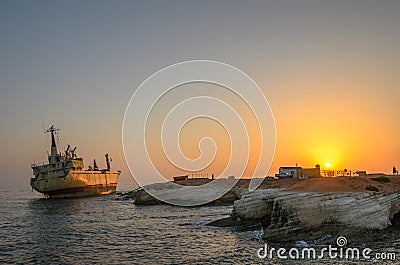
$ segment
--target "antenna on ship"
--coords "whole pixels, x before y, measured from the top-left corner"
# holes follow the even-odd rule
[[[65,157],[70,157],[70,153],[69,148],[70,150],[70,146],[68,143],[67,149],[65,151]]]
[[[70,151],[71,153],[72,158],[76,158],[77,156],[75,152],[77,147],[76,146]]]
[[[110,167],[111,157],[110,159],[108,154],[105,154],[106,160],[107,170],[110,171],[111,165]]]
[[[93,165],[94,170],[98,170],[99,169],[96,162],[96,158],[95,160],[94,158]]]
[[[51,148],[51,152],[49,158],[49,163],[51,164],[55,164],[53,163],[59,162],[59,156],[58,154],[57,147],[55,139],[55,132],[60,130],[58,129],[56,129],[53,124],[49,129],[44,132],[47,133],[51,132],[51,142],[52,140]]]

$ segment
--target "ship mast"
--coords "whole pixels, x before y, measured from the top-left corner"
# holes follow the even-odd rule
[[[52,142],[51,147],[51,152],[49,158],[49,162],[50,164],[54,164],[60,160],[59,157],[57,149],[57,145],[56,144],[54,132],[59,131],[59,129],[56,129],[53,124],[45,133],[51,133],[51,138]]]

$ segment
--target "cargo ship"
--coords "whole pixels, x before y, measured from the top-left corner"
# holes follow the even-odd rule
[[[52,125],[46,132],[51,134],[51,150],[48,156],[48,161],[31,165],[34,177],[30,178],[30,184],[33,189],[43,194],[44,198],[55,198],[78,197],[94,195],[98,195],[111,194],[116,192],[117,182],[121,171],[113,171],[111,168],[111,158],[106,154],[105,156],[107,169],[99,169],[95,159],[93,165],[89,166],[85,171],[84,167],[83,158],[76,156],[76,147],[70,150],[70,144],[63,153],[58,153],[55,137],[55,133],[59,130]]]

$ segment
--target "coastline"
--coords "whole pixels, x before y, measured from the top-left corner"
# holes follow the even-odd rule
[[[344,234],[352,238],[353,242],[363,242],[379,238],[380,231],[390,228],[394,224],[398,224],[400,217],[400,176],[394,175],[375,174],[367,176],[351,177],[292,179],[278,179],[266,178],[255,191],[248,192],[249,179],[240,179],[232,190],[212,203],[210,205],[222,205],[233,204],[233,209],[229,217],[212,221],[207,225],[219,227],[241,227],[248,230],[254,227],[263,227],[263,239],[269,242],[295,242],[301,240],[317,240],[324,238],[323,242],[330,242],[336,237]],[[120,195],[119,199],[134,199],[135,204],[148,205],[163,204],[148,194],[145,189],[140,189],[133,192]],[[177,182],[183,186],[197,186],[212,181],[201,179],[190,179]],[[156,184],[157,189],[169,188],[168,183]]]
[[[316,192],[320,193],[333,192],[369,192],[389,194],[396,193],[400,193],[400,176],[396,175],[376,174],[371,174],[366,176],[348,177],[329,177],[298,179],[285,179],[265,178],[256,190],[269,189],[279,189],[283,191],[294,192]],[[145,188],[138,188],[131,191],[118,193],[120,200],[125,200],[133,199],[135,204],[153,204],[162,203],[146,193],[145,189],[170,190],[172,182],[159,183],[152,184]],[[238,179],[236,184],[230,192],[221,198],[224,202],[233,203],[235,200],[240,199],[241,195],[247,192],[250,181],[250,179]],[[214,180],[208,179],[189,179],[185,180],[173,182],[182,186],[200,186],[209,183]],[[226,179],[220,179],[217,181],[225,182],[234,181]],[[237,194],[234,196],[231,194]]]

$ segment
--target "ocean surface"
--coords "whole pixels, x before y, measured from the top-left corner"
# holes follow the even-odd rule
[[[233,206],[211,206],[187,208],[164,205],[146,206],[136,206],[130,201],[120,201],[113,195],[80,198],[44,200],[39,194],[27,188],[0,188],[0,264],[172,264],[400,264],[400,228],[387,230],[383,240],[373,242],[369,247],[375,251],[396,252],[396,261],[374,260],[370,262],[364,261],[330,260],[332,259],[294,261],[275,259],[260,259],[257,255],[257,250],[265,246],[265,242],[261,239],[262,230],[259,226],[248,232],[238,228],[219,228],[206,226],[207,222],[228,216]],[[312,246],[305,242],[295,242],[290,246],[278,246],[287,248],[301,245]]]

